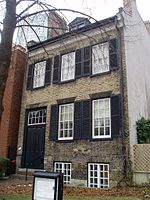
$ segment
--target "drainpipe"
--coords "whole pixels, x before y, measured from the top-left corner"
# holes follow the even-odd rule
[[[124,86],[123,73],[122,54],[122,35],[121,35],[123,28],[123,23],[124,25],[123,21],[122,12],[122,8],[119,8],[119,12],[116,16],[116,26],[118,42],[119,61],[120,71],[120,98],[121,114],[121,131],[122,145],[123,167],[124,176],[126,176],[126,156],[125,158],[126,153],[125,136],[124,132],[125,126],[124,109]]]

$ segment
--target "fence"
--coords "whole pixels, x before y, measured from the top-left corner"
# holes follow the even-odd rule
[[[147,183],[149,183],[150,181],[150,144],[136,144],[138,145],[133,145],[133,166],[134,182],[138,184]]]

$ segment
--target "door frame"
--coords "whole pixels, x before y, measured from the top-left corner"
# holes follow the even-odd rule
[[[33,111],[37,111],[43,109],[45,109],[46,111],[46,118],[47,120],[47,107],[45,106],[43,107],[39,107],[27,109],[25,111],[24,130],[23,134],[24,132],[23,141],[23,147],[21,159],[21,168],[26,168],[26,154],[27,142],[28,126],[28,116],[29,112]],[[45,133],[44,134],[44,153],[45,151]],[[45,131],[46,133],[46,123],[45,125]],[[44,167],[44,162],[43,164],[43,169]]]

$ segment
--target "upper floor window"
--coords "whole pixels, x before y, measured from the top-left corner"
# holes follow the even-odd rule
[[[72,80],[86,76],[87,76],[109,72],[110,70],[114,70],[118,68],[118,54],[117,39],[115,38],[113,39],[112,39],[108,42],[106,42],[92,46],[87,46],[80,49],[76,49],[75,52],[68,53],[61,56],[57,55],[54,58],[53,82],[55,84],[61,82]]]
[[[111,137],[111,124],[110,107],[110,98],[107,98],[103,99],[93,100],[93,109],[92,113],[93,127],[93,138],[107,138]]]
[[[74,105],[72,102],[71,104],[67,104],[61,105],[59,107],[59,124],[58,139],[60,140],[73,139],[74,119]]]
[[[65,81],[69,80],[74,79],[75,75],[75,52],[72,52],[64,55],[62,55],[61,68],[61,81]]]
[[[41,61],[43,62],[36,63],[34,69],[33,85],[33,88],[36,88],[44,86],[45,80],[45,75],[46,61]]]
[[[52,58],[48,58],[47,60],[36,63],[30,64],[28,67],[27,85],[27,90],[30,90],[39,88],[50,84],[51,82],[51,72],[52,62]]]
[[[96,74],[105,72],[109,71],[109,44],[107,41],[106,43],[98,44],[93,46],[92,49],[92,74]]]

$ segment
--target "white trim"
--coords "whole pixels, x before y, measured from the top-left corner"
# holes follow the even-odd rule
[[[28,120],[27,125],[30,126],[35,125],[39,125],[46,124],[46,109],[42,109],[40,110],[36,110],[28,112]],[[41,117],[42,121],[40,123],[40,119]],[[42,113],[42,115],[40,115],[41,111]],[[38,116],[35,115],[39,114]],[[36,117],[33,116],[34,114],[35,116]]]
[[[58,130],[58,140],[73,140],[74,132],[74,103],[67,103],[69,104],[65,104],[59,105],[59,115]],[[64,107],[70,106],[71,104],[72,108],[72,117],[71,115],[72,119],[70,120],[68,120],[65,122],[69,123],[67,122],[72,122],[72,128],[69,130],[72,130],[72,136],[70,137],[66,136],[68,137],[60,137],[60,123],[63,122],[64,124],[65,121],[62,121],[60,120],[62,112],[61,114],[61,108]],[[67,136],[68,134],[69,129],[65,129],[67,130]],[[61,130],[64,131],[64,129]]]
[[[110,98],[104,98],[102,99],[97,99],[92,101],[92,138],[96,139],[101,138],[111,138],[111,107]],[[109,100],[108,104],[109,102],[109,135],[105,135],[105,122],[104,125],[104,135],[99,135],[95,136],[95,132],[94,127],[95,122],[94,119],[95,121],[94,114],[94,110],[95,102],[98,101],[104,101],[108,99]],[[104,115],[104,121],[106,117]]]
[[[35,63],[34,69],[33,84],[33,88],[37,88],[41,87],[45,85],[45,77],[46,65],[46,61],[40,61],[42,62]]]
[[[75,77],[75,52],[72,52],[62,55],[61,60],[61,82],[74,79]],[[64,72],[66,71],[67,73]]]
[[[71,183],[71,179],[72,167],[72,163],[68,162],[61,162],[57,161],[59,162],[54,162],[54,171],[57,172],[62,172],[64,175],[64,182],[66,184],[70,184]],[[61,168],[56,168],[57,163],[59,165],[61,165]],[[69,168],[65,168],[65,165],[70,165],[70,169]],[[64,174],[64,170],[65,172],[66,170],[67,174]],[[68,173],[69,171],[70,170],[70,176]],[[65,179],[66,177],[67,179],[66,181]]]
[[[110,69],[109,51],[109,42],[104,42],[106,43],[97,44],[93,46],[92,47],[92,73],[93,75],[101,73],[108,72]],[[97,58],[99,58],[99,56],[101,57],[100,58],[100,60],[104,61],[102,62],[107,62],[104,65],[100,66],[100,61],[98,61],[97,62]],[[104,49],[102,48],[107,48],[106,56],[107,56],[105,60],[105,54],[104,56],[105,52],[103,51]],[[96,57],[96,60],[95,62],[94,60],[94,57]],[[100,56],[101,54],[103,54],[102,58],[101,56]],[[105,67],[107,69],[102,69]],[[98,66],[95,66],[96,65]]]
[[[97,188],[109,188],[109,164],[101,163],[88,163],[88,187]],[[103,176],[101,177],[100,173],[103,173],[104,176],[104,172],[107,172],[108,176],[107,177]],[[104,180],[102,181],[107,180],[108,182],[108,184],[103,184],[105,183],[101,184],[100,181],[100,180]],[[100,169],[102,165],[104,169],[104,166],[107,166],[107,170],[106,170],[101,171]],[[93,168],[92,172],[90,169],[90,166],[93,166]],[[90,175],[91,171],[92,173],[93,171],[93,176]],[[94,172],[96,172],[97,176],[96,177]],[[95,183],[95,178],[98,181],[96,182]],[[97,170],[94,169],[96,166],[97,168]],[[93,182],[91,182],[91,179],[93,179]],[[92,184],[93,186],[93,187],[91,186]]]

